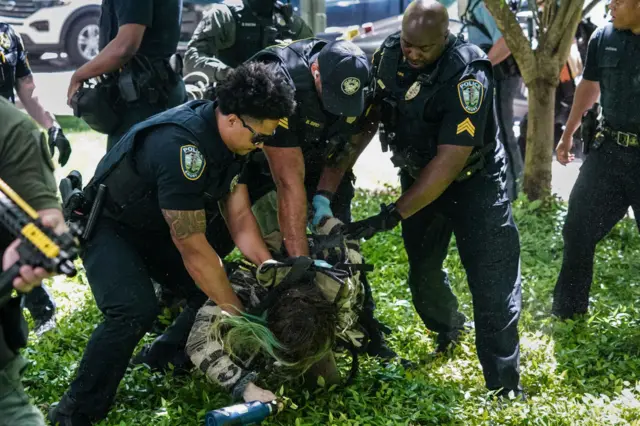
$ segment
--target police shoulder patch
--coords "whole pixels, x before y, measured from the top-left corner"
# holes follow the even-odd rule
[[[472,114],[478,112],[482,103],[485,89],[482,83],[475,79],[468,79],[457,84],[460,103],[462,107],[467,113]]]
[[[203,155],[195,145],[183,145],[180,149],[180,158],[181,170],[186,178],[193,181],[198,180],[202,175],[206,166],[206,162]]]

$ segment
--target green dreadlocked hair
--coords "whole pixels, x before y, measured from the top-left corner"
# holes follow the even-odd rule
[[[337,308],[326,300],[315,284],[304,284],[287,290],[261,317],[244,313],[238,316],[226,315],[218,315],[212,326],[212,338],[223,343],[225,350],[232,356],[237,358],[262,352],[286,368],[289,373],[295,376],[301,375],[330,352],[334,344],[337,325]]]

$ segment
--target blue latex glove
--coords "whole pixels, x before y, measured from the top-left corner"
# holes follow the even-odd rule
[[[314,211],[314,215],[311,223],[314,227],[318,225],[321,220],[325,217],[334,217],[330,206],[331,202],[328,198],[322,195],[317,194],[312,198],[312,203]]]
[[[332,268],[332,265],[325,261],[323,260],[317,259],[315,260],[314,261],[314,265],[318,267],[330,269]]]

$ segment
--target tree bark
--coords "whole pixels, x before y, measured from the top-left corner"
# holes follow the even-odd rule
[[[539,78],[532,81],[528,86],[528,106],[527,153],[525,161],[525,168],[523,190],[530,200],[542,199],[551,194],[551,177],[552,155],[554,140],[554,121],[556,85],[550,83],[549,79]]]

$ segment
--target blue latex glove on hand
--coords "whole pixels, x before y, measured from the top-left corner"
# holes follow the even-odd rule
[[[334,217],[330,206],[331,202],[328,198],[322,195],[317,194],[312,198],[312,203],[314,211],[314,215],[311,222],[312,226],[317,226],[324,217]]]
[[[315,261],[314,259],[314,265],[317,267],[325,268],[330,269],[332,268],[332,265],[325,261],[320,259],[316,259]]]

